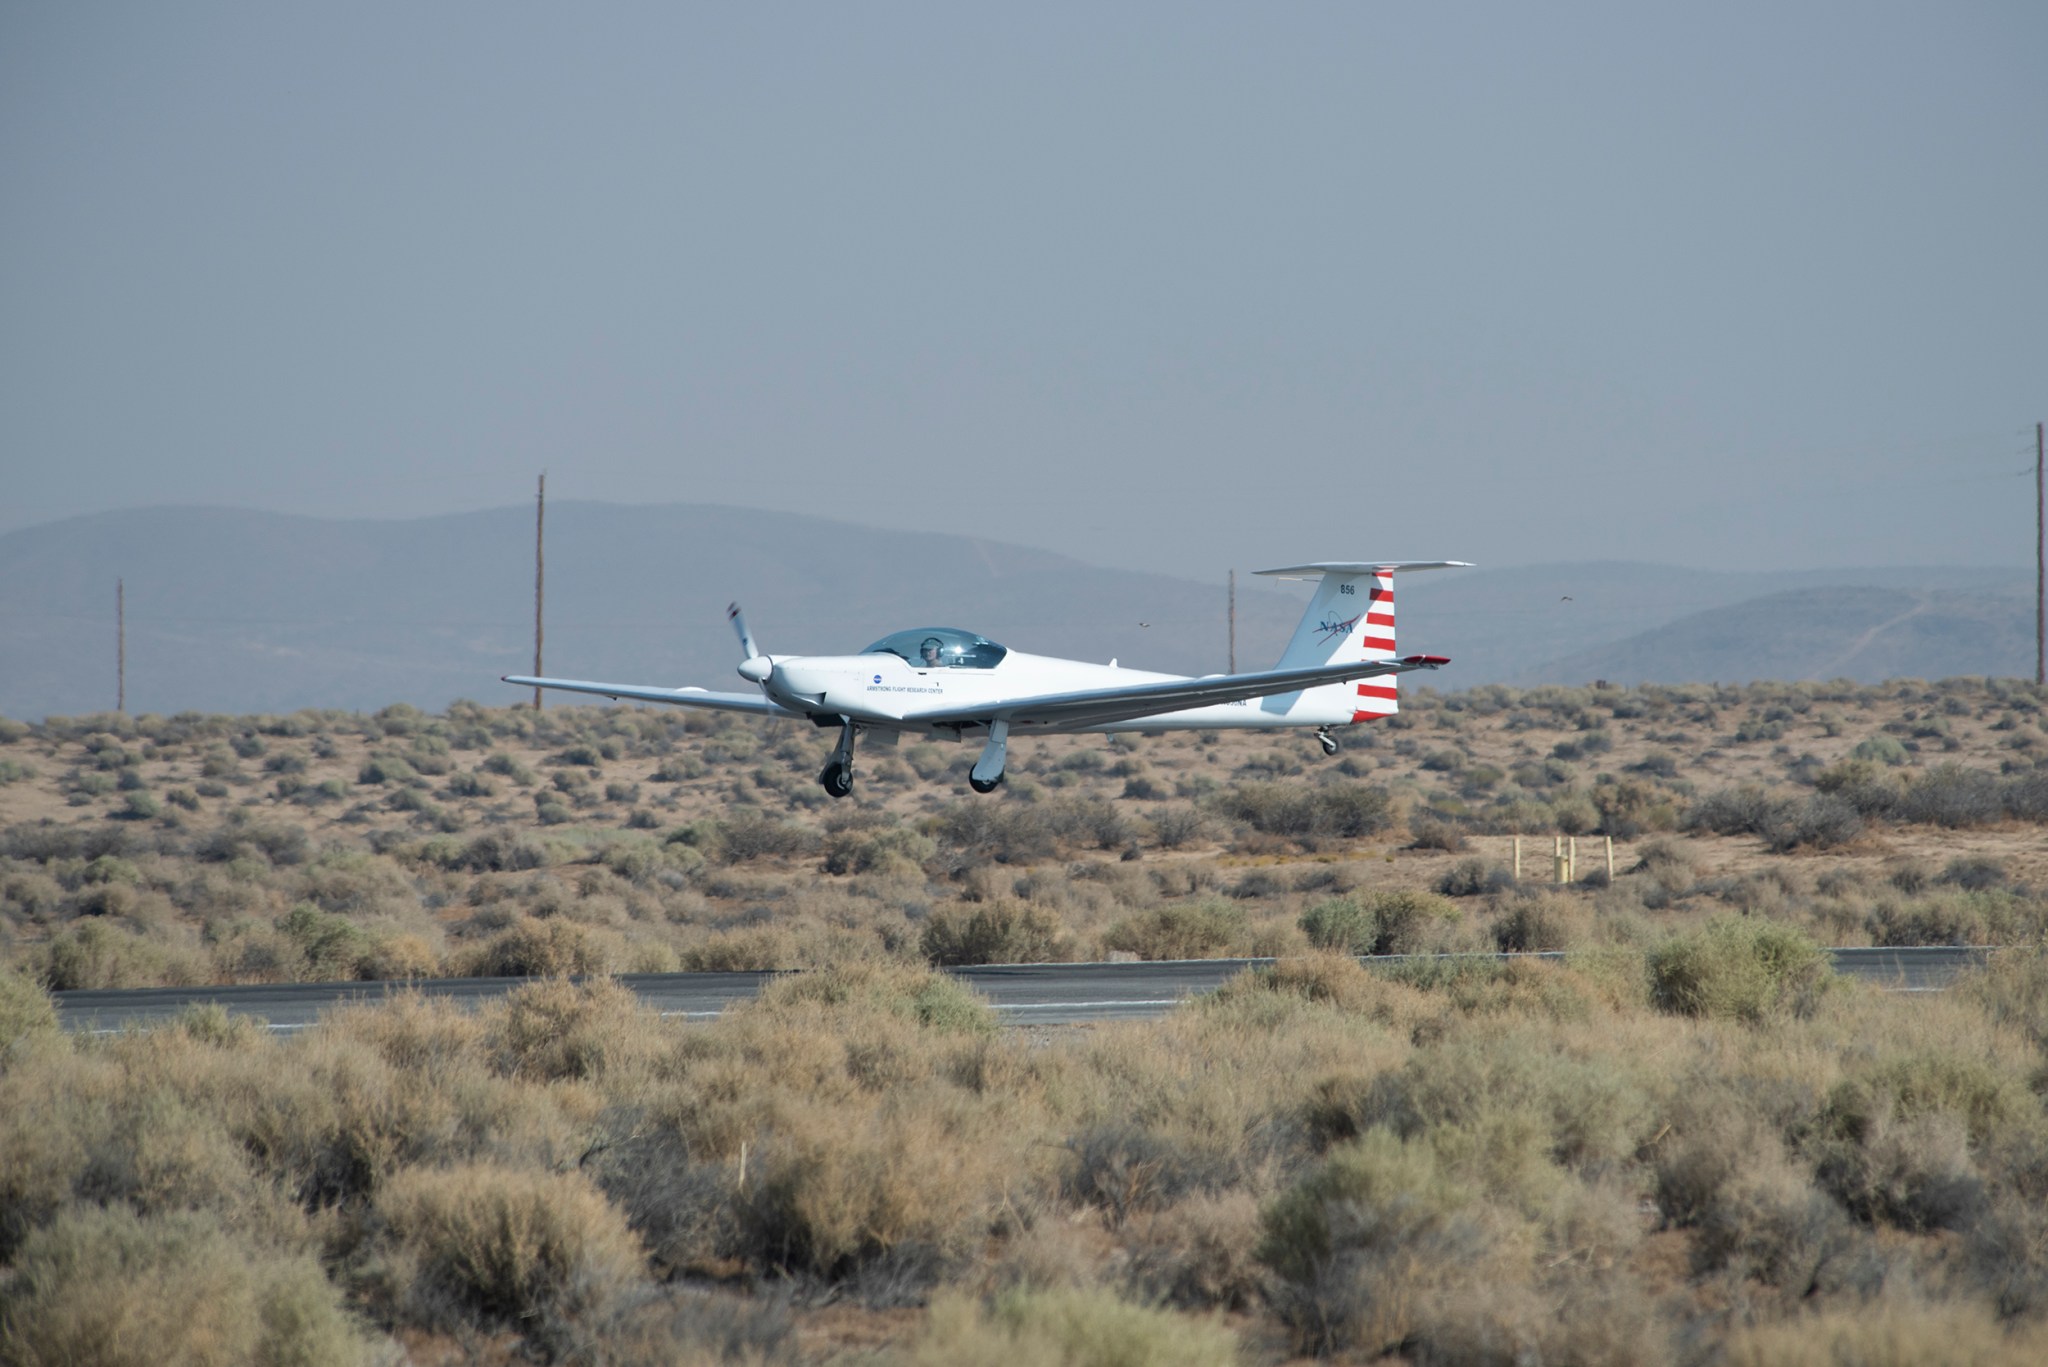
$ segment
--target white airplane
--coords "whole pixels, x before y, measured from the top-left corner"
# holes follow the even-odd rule
[[[865,732],[892,746],[902,733],[947,740],[983,738],[983,749],[970,774],[970,787],[985,794],[1002,784],[1011,735],[1205,729],[1313,728],[1328,755],[1339,748],[1330,730],[1395,714],[1399,705],[1392,675],[1448,664],[1446,656],[1395,656],[1393,577],[1397,572],[1467,566],[1455,561],[1316,562],[1255,573],[1287,579],[1321,580],[1281,659],[1271,671],[1188,678],[1013,651],[972,632],[938,626],[897,632],[849,656],[766,655],[759,651],[737,604],[727,610],[743,652],[739,675],[760,687],[758,692],[730,693],[526,676],[503,676],[508,684],[801,720],[840,728],[839,740],[818,780],[828,794],[841,798],[853,791],[855,740]]]

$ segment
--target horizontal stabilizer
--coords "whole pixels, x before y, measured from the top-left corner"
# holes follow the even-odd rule
[[[1374,575],[1402,571],[1471,567],[1471,562],[1443,561],[1389,561],[1319,562],[1289,567],[1255,570],[1253,574],[1290,579],[1312,579],[1326,574],[1349,575]]]

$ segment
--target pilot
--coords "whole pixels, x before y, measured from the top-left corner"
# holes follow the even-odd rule
[[[936,667],[942,664],[941,653],[942,643],[938,637],[927,637],[920,644],[921,663],[927,667]]]

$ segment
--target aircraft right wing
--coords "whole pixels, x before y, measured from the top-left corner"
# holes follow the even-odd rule
[[[648,686],[524,676],[500,676],[508,684],[601,695],[614,699],[653,702],[766,716],[808,719],[808,714],[782,707],[759,693],[723,693],[692,687],[669,689]]]

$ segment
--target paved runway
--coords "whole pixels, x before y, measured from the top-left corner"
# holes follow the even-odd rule
[[[1068,1024],[1159,1016],[1189,997],[1207,993],[1246,968],[1271,960],[1234,960],[986,966],[955,970],[956,975],[988,1000],[1006,1024]],[[413,983],[334,983],[58,992],[53,994],[65,1029],[106,1031],[142,1026],[172,1017],[194,1004],[217,1001],[234,1014],[262,1018],[279,1031],[305,1028],[332,1006],[413,991],[474,1005],[503,994],[526,979],[428,979]],[[1939,990],[1965,968],[1982,963],[1990,951],[1979,948],[1927,947],[1894,949],[1848,948],[1831,950],[1837,971],[1906,991]],[[733,1002],[752,996],[772,972],[621,975],[618,980],[666,1016],[709,1020]],[[1402,957],[1362,959],[1368,967],[1408,962]]]

